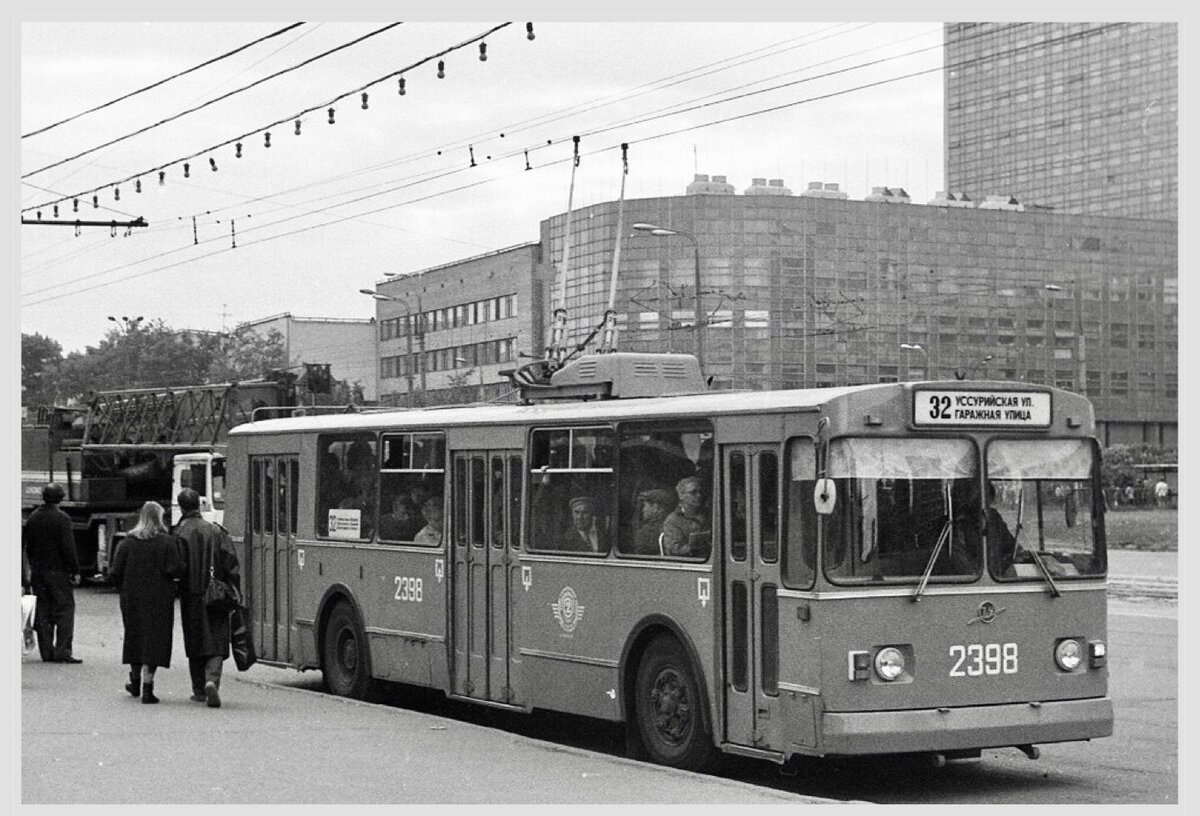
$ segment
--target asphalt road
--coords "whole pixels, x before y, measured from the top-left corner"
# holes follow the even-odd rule
[[[77,654],[86,660],[80,667],[43,664],[32,654],[22,659],[22,801],[26,803],[775,803],[862,800],[884,803],[990,804],[1057,803],[1149,804],[1178,802],[1177,605],[1170,601],[1114,599],[1110,604],[1110,691],[1116,711],[1116,735],[1096,742],[1042,746],[1042,759],[1033,762],[1013,749],[984,752],[983,758],[932,769],[906,758],[886,757],[839,762],[803,761],[796,777],[781,777],[776,766],[732,758],[715,775],[694,775],[624,759],[620,729],[603,722],[555,714],[516,715],[452,702],[427,691],[392,686],[379,705],[358,703],[321,694],[320,675],[258,666],[241,675],[227,662],[223,709],[213,711],[186,699],[190,691],[177,623],[175,667],[161,671],[155,688],[164,703],[143,707],[123,692],[124,668],[119,665],[121,630],[115,594],[102,588],[78,591]],[[200,776],[195,772],[199,755],[211,756],[215,772]]]

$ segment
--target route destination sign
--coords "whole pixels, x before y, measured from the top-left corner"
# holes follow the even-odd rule
[[[1018,391],[914,389],[913,420],[915,426],[987,426],[1045,428],[1050,426],[1051,408],[1051,396],[1048,392]]]

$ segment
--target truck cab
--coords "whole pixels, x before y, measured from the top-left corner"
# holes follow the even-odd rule
[[[177,501],[179,492],[185,488],[191,488],[199,494],[201,515],[205,520],[223,524],[225,497],[225,458],[223,454],[211,452],[179,453],[174,456],[170,516],[173,524],[179,520],[181,513]]]

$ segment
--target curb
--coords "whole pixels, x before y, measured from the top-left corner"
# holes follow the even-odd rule
[[[1110,577],[1108,583],[1108,595],[1119,597],[1140,597],[1178,599],[1178,578],[1172,578],[1137,576],[1115,578]]]

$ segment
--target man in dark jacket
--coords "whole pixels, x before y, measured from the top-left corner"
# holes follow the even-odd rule
[[[34,510],[26,522],[22,534],[22,543],[29,561],[33,589],[37,599],[35,626],[41,659],[47,662],[77,664],[83,661],[72,654],[75,607],[72,587],[79,582],[79,568],[70,518],[58,506],[65,496],[63,488],[56,483],[49,483],[42,490],[43,505]]]
[[[177,497],[182,516],[172,531],[179,541],[180,555],[186,567],[186,576],[181,583],[180,602],[181,622],[193,691],[191,699],[214,708],[220,707],[219,688],[223,661],[230,656],[229,612],[208,609],[203,599],[210,578],[210,568],[214,577],[240,587],[237,558],[222,527],[204,520],[199,513],[199,497],[195,490],[186,487]]]

